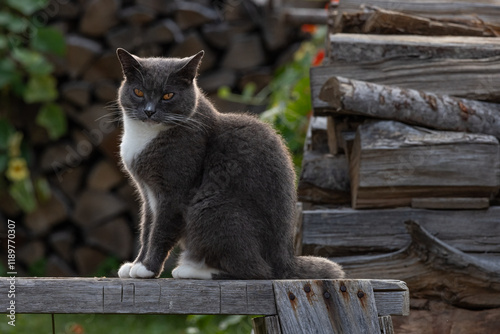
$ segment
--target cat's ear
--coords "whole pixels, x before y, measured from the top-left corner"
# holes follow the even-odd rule
[[[190,57],[186,58],[186,62],[184,66],[179,70],[177,72],[178,75],[182,78],[191,83],[197,75],[198,73],[199,66],[204,55],[204,51],[203,50],[197,53],[197,54]]]
[[[116,49],[116,53],[121,64],[122,70],[125,77],[130,77],[135,75],[139,73],[140,68],[142,67],[140,63],[137,61],[136,57],[125,50],[121,48]]]

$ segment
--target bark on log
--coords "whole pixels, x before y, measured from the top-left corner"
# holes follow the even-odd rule
[[[488,134],[500,138],[500,104],[489,103],[459,98],[415,90],[382,85],[339,77],[330,77],[322,87],[319,98],[328,103],[335,113],[349,113],[385,119],[390,119],[412,124],[420,125],[441,130],[461,131],[466,132]]]
[[[298,187],[298,195],[300,201],[319,203],[346,204],[350,202],[350,189],[348,164],[345,155],[339,155],[335,156],[328,154],[322,154],[314,152],[307,152],[304,154],[303,165]]]
[[[500,102],[500,91],[495,87],[500,87],[500,57],[496,57],[480,59],[426,59],[416,55],[415,59],[405,58],[383,59],[374,62],[352,63],[339,62],[332,65],[311,68],[311,91],[313,107],[317,116],[327,115],[322,111],[331,108],[328,103],[319,98],[320,91],[327,80],[333,76],[346,77],[357,80],[361,80],[378,84],[396,86],[405,89],[412,89],[433,92],[437,94],[450,95],[463,98],[495,102]],[[352,57],[358,57],[354,51]]]
[[[475,257],[464,253],[436,238],[414,221],[406,221],[406,226],[412,240],[408,246],[397,252],[380,256],[368,256],[351,261],[335,259],[342,264],[350,278],[367,278],[380,277],[403,280],[407,283],[412,297],[418,298],[439,299],[456,306],[473,309],[500,307],[500,264],[490,261],[480,260]]]
[[[410,14],[439,19],[445,19],[452,22],[471,21],[478,21],[497,26],[500,26],[500,6],[496,0],[480,0],[476,1],[468,0],[413,0],[409,1],[395,0],[370,0],[369,5],[391,10],[394,10]],[[359,12],[363,5],[366,5],[367,0],[342,0],[336,10],[340,13],[346,12],[348,13]]]
[[[450,22],[446,19],[434,18],[417,15],[413,15],[396,11],[385,10],[377,7],[367,7],[364,11],[356,13],[343,13],[335,18],[332,33],[353,33],[363,32],[361,33],[395,34],[399,35],[404,34],[435,36],[497,36],[500,32],[500,27],[482,22],[475,19],[464,19],[457,22]]]

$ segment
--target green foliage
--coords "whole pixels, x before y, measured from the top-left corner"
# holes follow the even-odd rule
[[[67,129],[66,118],[62,110],[55,102],[58,97],[57,82],[53,75],[54,67],[46,56],[52,54],[60,56],[64,55],[65,49],[64,37],[58,30],[47,27],[41,27],[34,14],[48,5],[49,0],[4,0],[0,9],[0,173],[5,174],[6,180],[0,180],[3,190],[7,190],[10,195],[23,210],[27,212],[32,211],[37,206],[37,196],[41,199],[49,197],[47,183],[42,179],[32,180],[28,160],[20,148],[30,145],[28,136],[24,136],[23,129],[14,129],[10,120],[13,114],[20,112],[11,105],[13,101],[20,100],[27,104],[36,104],[39,108],[39,112],[36,118],[36,123],[46,129],[51,139],[55,140],[66,134]]]

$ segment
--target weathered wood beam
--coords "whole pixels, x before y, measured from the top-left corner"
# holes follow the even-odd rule
[[[14,284],[16,313],[65,313],[154,314],[232,314],[273,315],[277,314],[273,284],[273,281],[223,281],[201,280],[147,279],[89,278],[12,278],[1,277],[0,282],[0,289],[7,292]],[[405,306],[408,302],[408,290],[404,282],[393,280],[384,281],[376,280],[369,280],[373,287],[379,316],[388,315],[405,315],[407,311]],[[0,296],[0,311],[6,313],[11,300],[6,293]]]
[[[476,309],[500,307],[500,266],[498,262],[479,260],[475,257],[464,253],[451,246],[434,236],[419,224],[413,221],[407,221],[406,226],[412,241],[408,246],[397,252],[381,256],[366,256],[360,259],[351,261],[346,259],[342,264],[347,273],[353,277],[366,278],[383,276],[389,278],[404,279],[408,285],[413,297],[444,300],[450,304],[466,308]]]
[[[467,252],[471,255],[486,253],[500,257],[500,207],[494,206],[486,210],[432,210],[405,208],[391,209],[355,210],[348,208],[303,211],[303,254],[308,255],[320,255],[330,257],[350,256],[365,254],[378,254],[397,251],[405,247],[411,240],[403,222],[409,219],[417,221],[432,234],[438,235],[441,240],[463,252]]]
[[[500,104],[483,102],[459,98],[417,90],[377,84],[334,76],[327,80],[320,91],[319,98],[327,103],[333,112],[350,113],[372,117],[394,120],[412,124],[421,125],[440,130],[447,130],[486,134],[500,138]]]
[[[399,59],[405,59],[409,61],[420,61],[425,62],[430,60],[443,59],[479,59],[495,57],[499,55],[500,51],[500,38],[495,38],[458,36],[426,36],[404,35],[380,35],[350,34],[341,33],[337,34],[329,34],[327,44],[329,61],[336,62],[354,63],[363,62],[375,62],[384,60]]]

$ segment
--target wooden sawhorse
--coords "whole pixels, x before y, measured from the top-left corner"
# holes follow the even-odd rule
[[[0,278],[0,308],[5,314],[12,300],[15,300],[15,313],[57,314],[64,313],[76,314],[83,313],[124,314],[231,314],[260,315],[264,316],[253,320],[255,334],[268,334],[341,333],[352,334],[393,333],[391,315],[409,315],[409,292],[405,282],[394,280],[270,280],[234,281],[152,279],[84,278],[15,278],[14,282],[8,278]],[[15,298],[8,298],[8,292],[13,282],[15,287]]]

